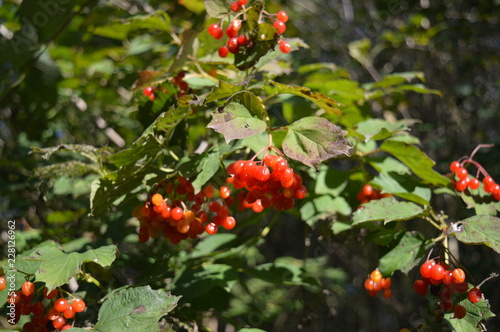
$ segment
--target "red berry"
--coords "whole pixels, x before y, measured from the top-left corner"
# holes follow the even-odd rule
[[[482,298],[482,293],[480,289],[476,287],[475,287],[468,291],[468,298],[470,302],[475,303],[479,302]]]
[[[173,209],[172,208],[171,214],[171,218],[177,221],[181,220],[183,218],[184,214],[183,208],[177,207]]]
[[[270,167],[274,168],[275,165],[278,160],[279,157],[278,156],[269,154],[264,157],[264,161],[265,165]]]
[[[78,298],[74,300],[72,304],[72,307],[75,312],[83,312],[85,310],[86,306],[85,302],[81,299],[78,299]]]
[[[468,187],[471,189],[475,189],[474,190],[479,188],[480,184],[480,181],[476,178],[471,179],[468,183]]]
[[[70,325],[65,325],[63,326],[59,329],[61,331],[68,330],[74,327]]]
[[[273,23],[273,27],[278,29],[278,34],[283,34],[286,30],[286,25],[283,21],[277,20]]]
[[[286,12],[284,11],[280,11],[276,14],[276,18],[281,21],[286,23],[288,20],[288,16]]]
[[[224,58],[228,56],[229,52],[229,50],[227,46],[223,46],[219,48],[218,53],[220,57]]]
[[[495,182],[491,176],[486,176],[483,180],[483,182],[484,188],[486,192],[490,192],[490,188],[495,184]]]
[[[205,227],[205,231],[209,234],[212,235],[217,233],[218,226],[213,222],[209,222]]]
[[[227,47],[229,51],[230,52],[234,54],[238,53],[239,47],[238,41],[236,37],[233,37],[229,39],[227,43]]]
[[[363,195],[367,196],[368,197],[372,196],[373,192],[373,187],[371,185],[367,184],[363,186],[362,191]]]
[[[219,196],[224,199],[225,199],[229,197],[231,192],[229,187],[225,186],[221,186],[219,190]]]
[[[241,4],[239,1],[234,1],[236,2],[231,3],[230,8],[233,12],[239,12],[237,11],[241,10],[242,5]]]
[[[392,295],[392,291],[389,287],[389,289],[384,289],[383,294],[384,297],[386,298],[390,298]]]
[[[248,2],[248,0],[238,0],[238,2],[242,5],[246,5]]]
[[[33,314],[33,315],[38,316],[43,314],[45,309],[45,308],[42,302],[37,302],[33,304],[31,310]]]
[[[454,318],[459,319],[461,319],[465,317],[467,312],[465,307],[461,305],[455,305],[453,309],[454,313]]]
[[[470,181],[468,177],[463,179],[462,179],[456,182],[455,183],[455,189],[460,192],[464,191],[467,187]]]
[[[73,318],[76,314],[76,313],[72,307],[71,304],[63,313],[63,315],[66,319]]]
[[[256,179],[262,182],[265,182],[270,178],[271,174],[269,170],[266,166],[257,166],[255,170],[254,175]]]
[[[207,198],[212,198],[215,192],[215,188],[210,184],[203,189],[203,195]]]
[[[376,269],[377,270],[372,271],[370,275],[370,277],[373,281],[378,282],[382,279],[382,272],[381,274],[380,270]]]
[[[237,37],[237,39],[238,45],[243,46],[247,44],[248,43],[248,39],[245,35],[241,35]]]
[[[143,94],[148,97],[151,97],[149,96],[154,95],[154,90],[151,86],[147,87],[143,90]]]
[[[44,288],[43,294],[46,299],[52,299],[56,297],[58,293],[57,289],[52,290],[49,294],[48,292],[48,288]]]
[[[291,47],[289,43],[287,42],[282,42],[281,44],[280,42],[279,48],[282,53],[286,53],[285,54],[290,52],[291,51]]]
[[[22,285],[21,291],[24,296],[29,296],[33,294],[35,290],[35,286],[32,282],[28,281],[25,281]]]
[[[431,273],[432,267],[436,264],[434,260],[427,260],[420,268],[420,275],[421,273],[422,277],[427,278],[431,277]]]
[[[163,202],[164,204],[163,196],[161,194],[157,193],[153,195],[151,199],[151,203],[155,206],[160,206]]]
[[[375,287],[375,280],[374,282],[371,278],[367,278],[365,281],[364,285],[365,289],[369,291],[373,291]]]
[[[213,24],[209,26],[208,30],[209,34],[210,34],[216,39],[221,39],[223,36],[223,31],[221,27],[220,28],[217,24]]]
[[[460,163],[457,161],[452,161],[454,162],[450,163],[450,171],[454,173],[456,173],[457,170],[462,167]]]
[[[387,278],[383,278],[380,280],[380,284],[383,290],[384,289],[388,289],[390,288],[392,283],[390,278],[389,277]]]
[[[64,312],[69,306],[69,305],[66,299],[62,298],[58,298],[54,303],[54,306],[53,306],[56,311],[60,312]]]
[[[420,295],[421,296],[425,296],[428,290],[428,284],[423,280],[416,280],[414,283],[413,287],[416,293]]]
[[[457,169],[455,173],[456,175],[459,179],[463,179],[467,177],[468,176],[468,172],[465,168],[461,167],[458,169]]]
[[[452,271],[452,275],[456,283],[460,283],[464,282],[465,278],[465,273],[461,268],[457,268]]]
[[[6,279],[4,277],[0,277],[0,291],[3,291],[6,287]]]
[[[55,329],[59,329],[60,328],[64,325],[66,324],[66,319],[63,317],[61,316],[52,321],[52,324]]]
[[[230,216],[229,216],[222,220],[221,226],[225,228],[226,230],[230,230],[234,228],[236,224],[236,221],[234,217]]]
[[[431,270],[431,278],[435,280],[439,280],[443,279],[445,274],[445,270],[443,266],[439,264],[437,264],[433,266]]]

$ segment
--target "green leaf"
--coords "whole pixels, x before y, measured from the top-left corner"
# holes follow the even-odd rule
[[[224,82],[225,81],[219,81],[218,86],[216,87],[207,95],[206,99],[206,103],[221,99],[227,98],[242,90],[243,89],[243,85],[236,85]]]
[[[431,240],[427,240],[417,233],[413,232],[405,232],[403,236],[399,240],[395,247],[386,254],[380,259],[379,268],[384,276],[390,276],[394,271],[399,270],[406,274],[408,274],[414,267],[418,265],[420,260],[428,251],[433,244]]]
[[[344,197],[340,196],[334,197],[326,194],[320,196],[307,198],[303,203],[300,209],[301,217],[308,225],[312,227],[316,221],[323,219],[332,218],[338,213],[345,215],[350,215],[352,211],[351,207],[347,202]]]
[[[373,200],[367,203],[363,204],[363,208],[354,212],[353,217],[353,225],[356,225],[367,222],[382,221],[386,223],[393,221],[404,220],[408,220],[420,216],[426,212],[424,208],[412,202],[401,202],[396,200],[392,197],[388,197],[377,200]]]
[[[220,287],[228,293],[238,278],[238,273],[233,267],[225,264],[205,264],[194,268],[189,268],[183,271],[174,282],[175,286],[175,292],[182,294],[182,300],[189,303],[195,298],[200,296],[209,291],[214,287]]]
[[[391,123],[387,121],[380,119],[369,119],[367,120],[356,124],[354,128],[356,132],[362,135],[365,141],[368,141],[369,139],[378,140],[382,140],[392,136],[397,133],[409,129],[407,127],[419,121],[413,120],[402,120],[395,123]]]
[[[133,32],[143,29],[150,31],[158,31],[168,33],[171,31],[171,20],[165,11],[160,11],[149,15],[138,15],[125,19],[116,20],[106,25],[102,26],[96,27],[93,33],[105,37],[120,40],[124,40]]]
[[[54,154],[58,152],[64,151],[71,152],[86,158],[97,163],[108,157],[112,149],[106,148],[97,148],[91,145],[81,144],[62,144],[57,146],[46,148],[41,148],[33,147],[31,153],[42,153],[42,158],[47,160]]]
[[[467,292],[459,295],[458,299],[453,300],[454,305],[461,305],[465,307],[467,313],[465,317],[461,319],[453,318],[454,314],[453,311],[444,314],[444,318],[453,329],[456,332],[483,332],[484,330],[481,326],[480,322],[492,317],[496,316],[491,310],[489,302],[486,300],[480,300],[479,302],[475,303],[470,302],[467,297]],[[469,284],[469,288],[474,287]]]
[[[224,0],[205,0],[204,3],[205,4],[205,8],[209,16],[216,18],[221,18],[225,16],[229,11],[228,7]]]
[[[79,272],[82,264],[86,262],[93,262],[103,267],[110,266],[115,259],[117,248],[113,245],[101,247],[97,249],[89,250],[83,253],[74,253],[67,254],[54,246],[50,247],[41,247],[36,250],[33,255],[27,258],[41,261],[39,268],[35,274],[37,281],[44,282],[49,291],[67,283],[70,278]]]
[[[212,114],[212,121],[206,126],[224,135],[225,139],[227,143],[234,139],[241,139],[261,133],[267,129],[267,125],[265,121],[261,120],[264,111],[262,104],[251,92],[243,91],[233,96],[226,105],[220,108]]]
[[[435,164],[427,155],[419,149],[417,147],[400,142],[394,141],[386,141],[380,146],[381,150],[391,154],[397,158],[411,169],[413,173],[414,173],[427,183],[440,186],[446,186],[451,183],[450,179],[443,176],[432,169]]]
[[[98,313],[98,321],[94,328],[97,331],[107,332],[130,331],[144,332],[155,331],[161,331],[158,323],[159,319],[175,308],[181,296],[173,296],[161,290],[154,290],[149,286],[143,286],[141,287],[131,287],[118,289],[107,295]]]
[[[414,177],[407,175],[402,175],[392,172],[391,173],[383,172],[374,178],[371,182],[383,188],[384,193],[389,193],[414,202],[421,205],[430,205],[431,191],[429,188],[420,186],[420,184]]]
[[[181,159],[177,166],[178,170],[182,173],[183,176],[190,179],[196,193],[200,191],[205,184],[216,174],[220,167],[220,155],[218,147],[214,147],[208,151],[201,154],[202,155],[188,156]]]
[[[300,119],[288,126],[288,132],[282,144],[284,153],[288,157],[299,161],[307,165],[315,168],[324,161],[343,154],[348,155],[351,147],[345,136],[347,132],[342,130],[327,119],[314,116]]]
[[[423,94],[435,94],[441,96],[443,96],[442,95],[441,91],[433,89],[430,89],[426,87],[422,84],[409,84],[405,85],[401,85],[397,86],[397,89],[405,91],[410,91]]]
[[[191,113],[191,109],[188,107],[183,107],[175,108],[173,107],[167,111],[160,114],[157,118],[143,133],[133,144],[131,148],[120,151],[110,157],[109,160],[119,167],[134,164],[145,156],[151,157],[160,150],[164,148],[162,141],[169,141],[175,127]],[[162,132],[163,137],[156,137]]]
[[[455,235],[459,241],[468,244],[483,244],[493,249],[498,253],[500,253],[500,218],[488,215],[477,215],[451,224],[450,229],[450,233]]]
[[[278,92],[283,93],[288,93],[296,95],[307,99],[315,103],[319,108],[323,109],[326,113],[340,116],[343,114],[338,107],[340,104],[334,100],[323,94],[318,92],[315,92],[308,88],[299,86],[291,86],[276,82],[272,81],[271,83],[277,88]]]
[[[206,256],[211,254],[214,252],[226,247],[238,238],[238,236],[234,234],[230,233],[219,233],[205,238],[198,243],[192,252],[191,255],[192,258],[196,258]]]

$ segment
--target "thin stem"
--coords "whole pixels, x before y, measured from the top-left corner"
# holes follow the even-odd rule
[[[497,273],[491,273],[489,277],[483,280],[477,287],[478,288],[479,288],[487,281],[491,279],[499,276],[499,274]]]
[[[479,149],[484,148],[492,147],[495,145],[493,144],[479,144],[473,151],[470,156],[469,159],[473,160],[473,157]]]

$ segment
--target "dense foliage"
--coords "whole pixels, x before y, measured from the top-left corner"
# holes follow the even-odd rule
[[[2,186],[1,190],[2,238],[6,245],[0,280],[1,327],[29,331],[66,330],[79,331],[233,331],[336,330],[339,325],[350,331],[481,331],[499,326],[494,314],[499,297],[498,286],[500,185],[494,145],[500,139],[494,123],[499,118],[492,92],[470,91],[466,81],[457,94],[429,68],[418,68],[435,49],[452,21],[439,22],[440,13],[449,18],[451,8],[433,7],[421,0],[418,14],[400,5],[377,11],[380,20],[358,27],[366,12],[344,0],[342,10],[327,2],[347,24],[318,30],[310,21],[328,14],[314,1],[306,13],[298,3],[283,4],[261,0],[103,3],[95,0],[54,0],[43,2],[3,2],[0,37]],[[462,132],[473,132],[475,115],[462,115],[454,105],[454,121],[465,125],[453,131],[449,152],[438,152],[446,143],[432,140],[438,120],[414,105],[449,102],[459,97],[480,99],[483,107],[478,113],[485,132],[470,140]],[[479,6],[477,15],[489,23],[494,16]],[[495,66],[490,55],[482,57],[485,71]],[[352,41],[352,30],[362,34]]]

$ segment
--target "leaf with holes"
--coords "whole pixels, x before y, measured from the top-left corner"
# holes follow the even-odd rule
[[[340,155],[349,155],[349,150],[351,147],[345,136],[347,132],[342,130],[327,119],[314,116],[300,119],[288,126],[288,132],[282,143],[283,151],[287,157],[294,159],[312,167],[317,167],[321,162]]]
[[[172,310],[176,305],[181,296],[173,296],[162,290],[154,290],[149,286],[142,286],[140,287],[130,287],[118,289],[107,295],[98,313],[98,322],[94,327],[96,331],[107,331],[105,332],[126,331],[144,332],[151,331],[160,331],[158,324],[159,319]]]
[[[468,244],[483,244],[493,249],[498,253],[500,253],[500,218],[488,215],[477,215],[452,224],[450,228],[451,229],[451,233],[455,235],[459,241]]]
[[[212,121],[206,126],[224,135],[226,142],[229,142],[234,139],[241,139],[261,133],[267,129],[267,125],[265,121],[261,120],[265,113],[265,109],[259,99],[249,91],[243,91],[234,95],[225,106],[221,107],[212,114]]]

